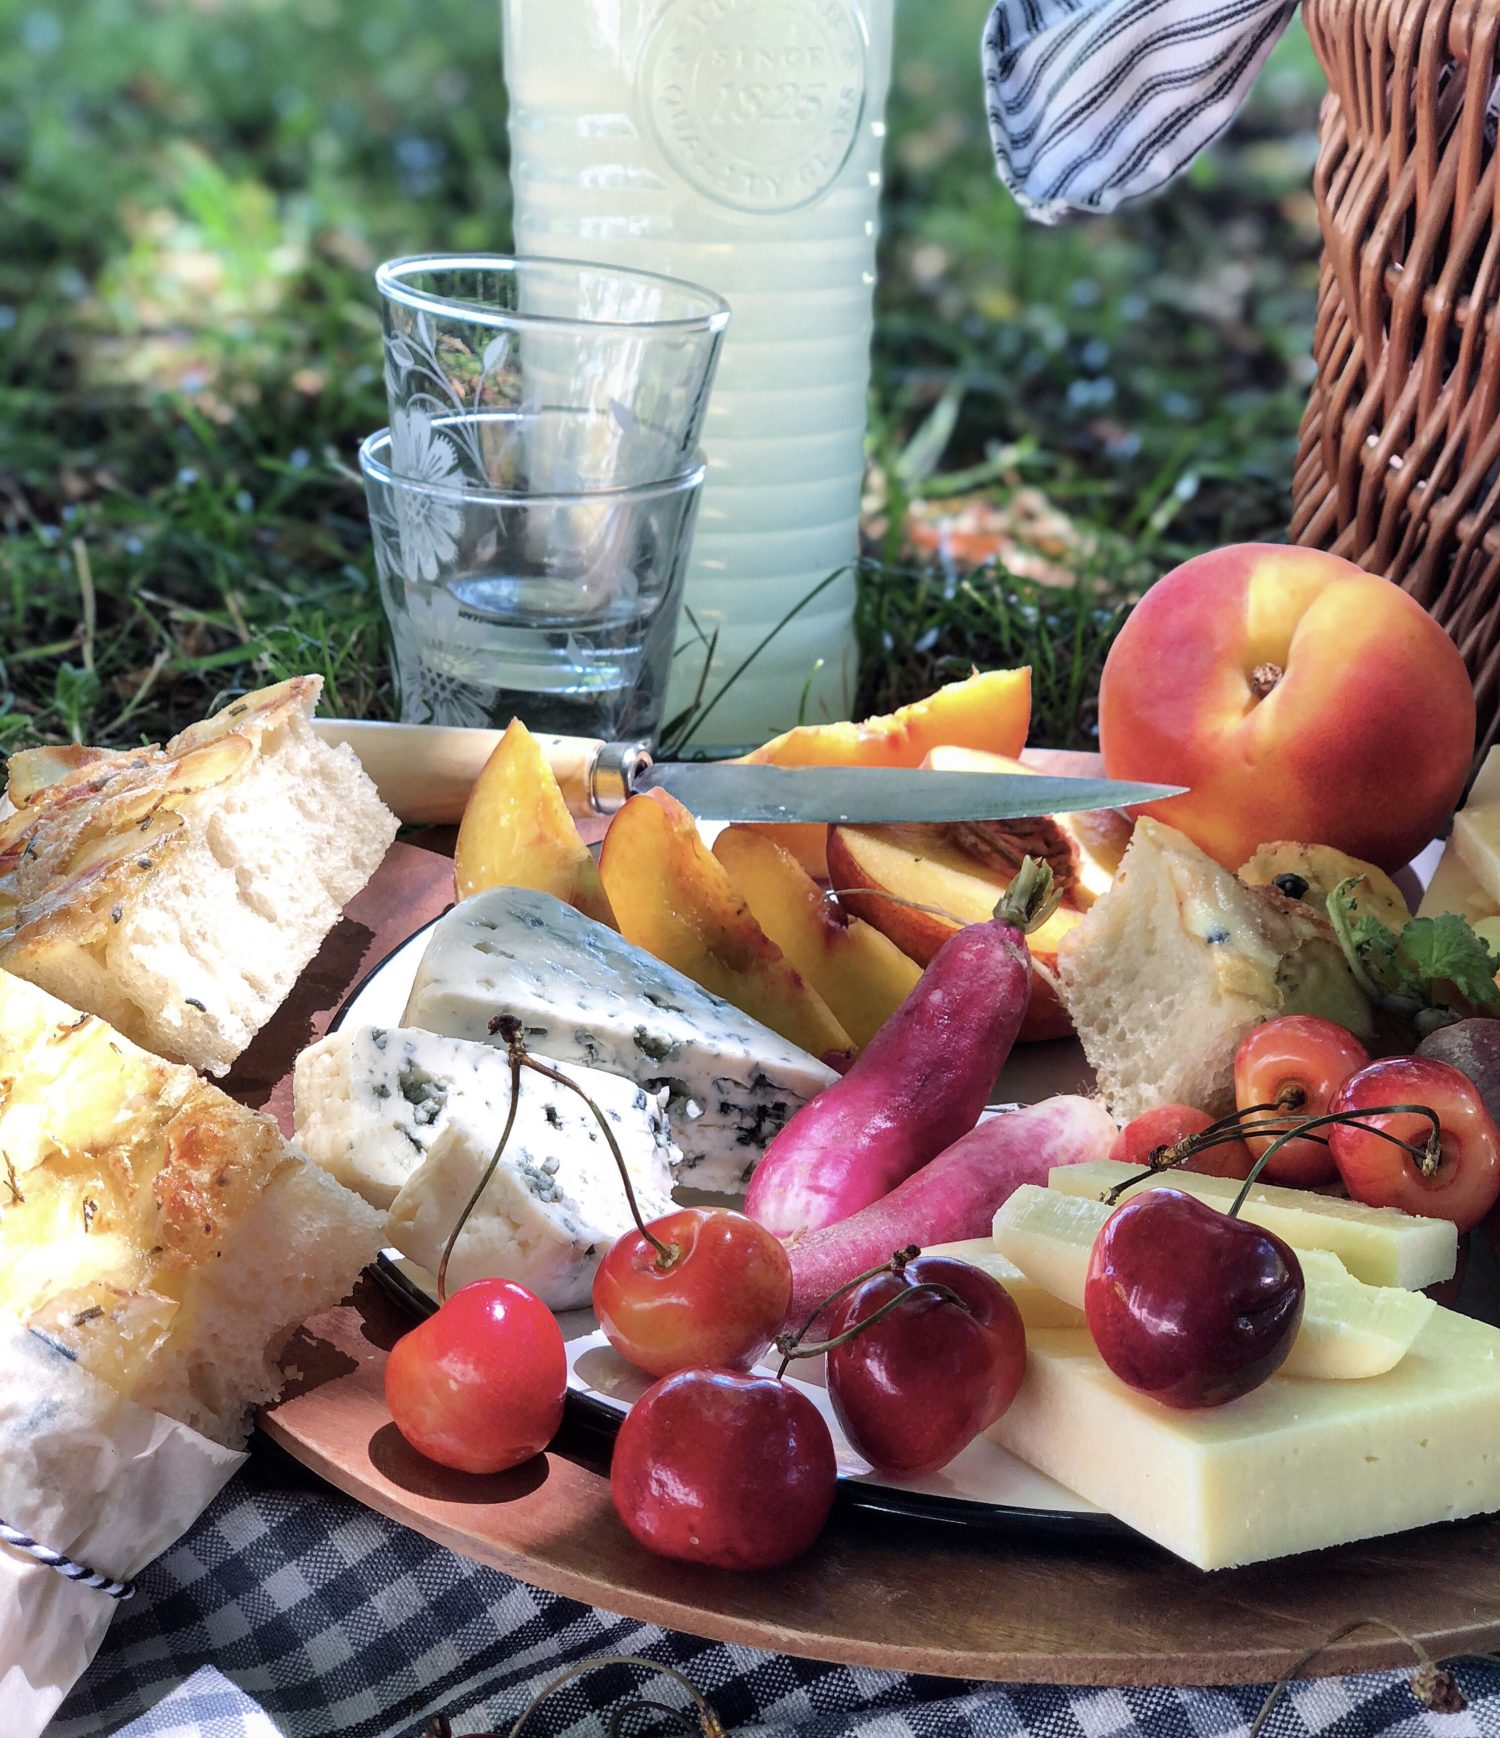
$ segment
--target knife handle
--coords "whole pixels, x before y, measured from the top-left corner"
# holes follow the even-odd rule
[[[328,718],[314,719],[313,730],[327,742],[350,746],[375,784],[384,803],[405,823],[417,825],[455,824],[460,821],[472,787],[503,734],[499,730]],[[556,777],[570,811],[580,818],[615,812],[631,794],[633,775],[652,764],[644,744],[541,735],[534,739]]]

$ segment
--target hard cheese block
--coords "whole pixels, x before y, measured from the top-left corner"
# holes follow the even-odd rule
[[[1001,1284],[1016,1304],[1028,1333],[1034,1328],[1083,1326],[1083,1312],[1025,1275],[1021,1269],[999,1252],[989,1239],[973,1239],[932,1246],[923,1250],[923,1255],[940,1256],[964,1261],[981,1269]]]
[[[1471,788],[1465,806],[1455,818],[1452,836],[1425,892],[1419,908],[1421,917],[1454,913],[1473,923],[1500,913],[1500,748],[1491,749]]]
[[[532,1070],[522,1070],[517,1115],[496,1167],[480,1194],[453,1249],[446,1278],[449,1292],[479,1278],[499,1277],[524,1283],[554,1310],[577,1308],[590,1302],[594,1273],[607,1250],[634,1223],[613,1155],[593,1113],[577,1094]],[[388,1222],[390,1241],[403,1253],[435,1275],[447,1243],[496,1149],[501,1129],[489,1120],[477,1127],[456,1114],[441,1120],[423,1161],[391,1203]],[[640,1087],[592,1069],[564,1067],[561,1071],[578,1080],[604,1113],[628,1167],[640,1212],[647,1222],[671,1210],[669,1153],[663,1109]]]
[[[1457,1235],[1451,1222],[1412,1216],[1392,1208],[1371,1208],[1351,1201],[1257,1183],[1248,1198],[1241,1216],[1270,1230],[1296,1248],[1323,1248],[1338,1256],[1350,1273],[1367,1284],[1420,1289],[1451,1277],[1456,1269]],[[1049,1174],[1049,1188],[1071,1194],[1097,1197],[1141,1172],[1139,1167],[1105,1160],[1055,1168]],[[1145,1178],[1137,1187],[1169,1185],[1225,1209],[1232,1203],[1242,1186],[1238,1181],[1175,1170]]]
[[[519,1017],[527,1041],[541,1056],[586,1064],[626,1076],[651,1092],[666,1088],[674,1140],[682,1151],[677,1180],[696,1189],[739,1192],[769,1141],[799,1107],[838,1078],[830,1068],[607,929],[545,893],[501,887],[466,899],[436,924],[415,981],[403,1023],[454,1037],[490,1042],[490,1023],[499,1014]]]
[[[1500,749],[1491,749],[1469,793],[1466,803],[1454,820],[1451,849],[1496,905],[1500,905]]]
[[[1017,1399],[989,1434],[1003,1447],[1203,1570],[1240,1565],[1500,1509],[1500,1331],[1440,1308],[1408,1354],[1389,1373],[1353,1383],[1277,1377],[1228,1405],[1191,1412],[1169,1409],[1130,1390],[1104,1366],[1086,1329],[1029,1329],[1027,1372]]]
[[[1281,1369],[1286,1375],[1362,1380],[1392,1368],[1410,1349],[1438,1306],[1429,1298],[1401,1287],[1371,1287],[1352,1277],[1332,1253],[1317,1248],[1298,1251],[1305,1289],[1303,1314],[1295,1342]],[[1037,1283],[1077,1309],[1083,1308],[1091,1251],[1114,1209],[1097,1200],[1024,1184],[1000,1207],[993,1221],[993,1236],[998,1252]]]
[[[1456,914],[1472,924],[1496,915],[1500,910],[1500,902],[1491,896],[1459,855],[1454,843],[1450,840],[1424,893],[1418,909],[1418,916],[1427,917]]]

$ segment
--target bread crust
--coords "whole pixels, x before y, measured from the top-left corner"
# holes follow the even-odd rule
[[[145,1397],[226,1441],[237,1438],[244,1408],[274,1390],[282,1301],[277,1282],[320,1285],[322,1304],[334,1302],[380,1242],[381,1220],[346,1190],[329,1195],[330,1222],[337,1234],[315,1262],[299,1225],[281,1225],[272,1247],[259,1249],[263,1320],[244,1314],[233,1361],[207,1343],[209,1302],[225,1268],[244,1256],[243,1229],[309,1162],[285,1145],[272,1119],[239,1105],[188,1069],[135,1047],[94,1015],[79,1013],[23,980],[0,970],[0,1313],[14,1317],[131,1398]],[[232,1395],[222,1393],[213,1366],[222,1368]]]
[[[1064,1000],[1109,1108],[1124,1121],[1162,1103],[1188,1103],[1216,1116],[1233,1110],[1233,1055],[1249,1028],[1282,1012],[1321,1013],[1363,1036],[1370,1031],[1370,1012],[1324,916],[1273,887],[1247,885],[1212,860],[1182,834],[1158,821],[1142,818],[1112,886],[1060,942],[1058,961]]]
[[[350,751],[321,743],[310,727],[322,679],[305,675],[241,698],[161,746],[125,751],[50,747],[18,752],[8,763],[8,795],[14,811],[0,820],[0,966],[100,1016],[161,1055],[222,1075],[280,1003],[349,899],[376,869],[397,827]]]
[[[143,896],[186,838],[185,823],[218,806],[218,788],[245,776],[266,732],[293,718],[311,716],[322,680],[304,675],[250,695],[180,733],[165,745],[122,752],[93,748],[45,748],[19,751],[9,760],[7,792],[16,812],[0,824],[0,966],[14,970],[17,962],[64,942],[91,949],[108,932],[115,908]]]

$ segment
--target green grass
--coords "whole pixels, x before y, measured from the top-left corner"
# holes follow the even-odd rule
[[[165,735],[231,691],[302,668],[323,672],[338,710],[382,715],[393,703],[353,448],[383,418],[373,263],[396,251],[504,247],[510,238],[496,10],[467,0],[366,0],[357,8],[309,0],[32,0],[0,41],[0,485],[0,747],[72,738],[118,743]],[[1037,670],[1038,732],[1053,741],[1088,741],[1096,674],[1123,603],[1179,557],[1219,541],[1280,534],[1307,365],[1318,240],[1308,190],[1319,74],[1300,33],[1281,48],[1233,135],[1166,196],[1114,219],[1045,231],[1025,224],[992,175],[975,52],[983,5],[906,0],[892,106],[872,411],[869,559],[861,582],[862,707],[894,705],[971,666],[1025,659]],[[912,550],[904,533],[912,506],[976,494],[1015,525],[1002,562],[969,573]]]

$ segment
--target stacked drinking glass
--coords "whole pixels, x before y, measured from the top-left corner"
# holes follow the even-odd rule
[[[501,728],[515,715],[535,730],[618,740],[653,739],[659,729],[704,465],[699,440],[729,308],[707,289],[653,274],[574,262],[459,255],[398,259],[379,267],[389,425],[366,439],[360,450],[382,596],[391,629],[402,716],[412,722]]]

